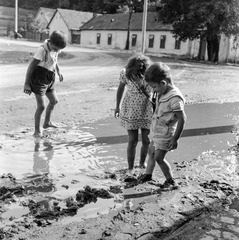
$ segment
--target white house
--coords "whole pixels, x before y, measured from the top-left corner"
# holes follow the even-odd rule
[[[116,49],[125,49],[127,36],[128,22],[128,14],[107,14],[95,17],[81,27],[81,46],[86,47]],[[199,52],[200,40],[192,40],[180,41],[172,35],[172,26],[163,24],[158,21],[157,13],[152,12],[148,12],[147,19],[145,49],[145,53],[184,56],[192,58],[197,57]],[[133,13],[130,26],[130,42],[129,49],[131,50],[140,51],[142,44],[142,25],[143,13]],[[234,48],[233,37],[229,38],[222,35],[220,41],[219,62],[239,62],[239,49]],[[202,42],[201,54],[204,59],[207,60],[207,51],[206,42]]]
[[[229,62],[238,63],[239,61],[239,49],[237,48],[236,47],[234,41],[234,37],[226,37],[225,35],[221,35],[220,43],[219,60],[225,62]]]
[[[55,9],[47,8],[40,7],[37,12],[35,16],[34,20],[37,24],[40,27],[38,28],[42,31],[45,31],[47,27],[47,26],[49,23],[56,10]]]
[[[86,47],[96,47],[114,49],[125,49],[127,36],[128,22],[128,14],[107,14],[95,17],[81,27],[81,46]],[[199,41],[192,41],[188,40],[184,42],[175,38],[171,32],[172,28],[170,25],[161,24],[158,20],[157,14],[153,12],[148,12],[147,17],[146,43],[145,52],[148,53],[177,55],[178,56],[183,55],[193,57],[197,56],[199,47]],[[140,51],[142,43],[142,25],[143,13],[133,13],[132,15],[130,27],[130,44],[129,49],[131,50]]]
[[[53,15],[47,27],[51,33],[56,30],[60,30],[66,33],[68,37],[68,42],[71,43],[79,43],[80,41],[80,27],[91,19],[93,18],[94,14],[93,12],[85,12],[66,9],[57,9]]]

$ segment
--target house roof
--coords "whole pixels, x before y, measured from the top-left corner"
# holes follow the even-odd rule
[[[13,19],[15,16],[15,8],[6,7],[2,6],[0,6],[0,18],[11,19]],[[31,10],[28,10],[20,8],[19,7],[18,12],[19,19],[24,19],[29,16],[30,13],[33,17],[35,15],[35,11]]]
[[[56,10],[55,9],[40,7],[36,15],[36,16],[41,12],[42,12],[47,22],[48,23],[49,23]]]
[[[94,13],[92,12],[85,12],[73,10],[65,9],[60,9],[58,8],[55,12],[49,23],[47,27],[48,28],[52,20],[58,11],[61,16],[64,22],[65,22],[69,29],[78,29],[90,19],[93,18]]]
[[[90,20],[79,29],[83,30],[127,30],[128,28],[128,19],[129,15],[128,13],[126,14],[107,14],[95,17],[94,18]],[[171,25],[166,25],[159,22],[158,23],[158,18],[156,13],[154,12],[148,12],[147,15],[147,31],[166,30],[172,30],[172,29]],[[143,13],[133,13],[132,15],[130,27],[131,31],[141,31],[142,29]]]

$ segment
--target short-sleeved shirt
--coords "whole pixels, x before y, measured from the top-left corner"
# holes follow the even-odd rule
[[[34,55],[33,58],[40,60],[38,66],[45,68],[51,71],[55,71],[57,62],[57,57],[58,59],[59,50],[58,52],[50,51],[49,46],[49,40],[46,40],[41,47],[40,46]]]
[[[156,109],[153,116],[152,121],[151,128],[152,138],[155,143],[162,141],[167,141],[171,139],[175,132],[177,125],[178,120],[176,115],[175,112],[178,111],[184,111],[184,108],[185,100],[182,94],[179,89],[174,86],[172,90],[171,90],[165,94],[164,94],[157,100],[156,105]]]
[[[55,76],[55,72],[59,51],[57,52],[51,51],[49,47],[49,42],[50,41],[46,40],[41,47],[40,46],[33,57],[35,59],[36,59],[40,61],[37,66],[37,68],[33,71],[32,76],[30,82],[31,90],[36,94],[40,95],[44,95],[48,92],[50,92],[54,91]]]

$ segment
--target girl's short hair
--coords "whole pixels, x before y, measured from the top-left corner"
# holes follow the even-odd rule
[[[167,65],[161,62],[157,63],[154,63],[146,70],[145,77],[146,82],[150,82],[159,83],[163,80],[165,80],[170,83],[172,83],[172,79],[170,69]]]
[[[146,56],[142,54],[137,54],[129,58],[129,59],[125,68],[126,70],[126,76],[127,78],[132,80],[132,79],[134,76],[139,77],[143,77],[145,73],[145,72],[148,67],[150,63],[150,59]]]
[[[66,47],[67,37],[65,33],[61,31],[57,30],[55,32],[54,30],[50,36],[50,42],[61,49],[65,48]]]

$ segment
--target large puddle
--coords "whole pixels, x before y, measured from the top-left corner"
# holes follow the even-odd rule
[[[56,130],[45,130],[43,139],[34,139],[30,134],[26,134],[20,131],[11,133],[12,137],[4,137],[0,141],[4,144],[0,152],[0,175],[10,173],[18,179],[27,179],[36,177],[43,174],[48,174],[51,184],[46,187],[39,188],[38,191],[52,198],[64,200],[75,195],[79,189],[83,189],[87,185],[97,188],[107,188],[113,185],[118,185],[117,180],[104,178],[104,172],[113,172],[120,169],[127,168],[126,155],[127,138],[126,131],[119,126],[119,121],[112,117],[95,123],[76,126],[72,128],[66,127],[62,127]],[[215,151],[226,156],[230,147],[236,144],[236,137],[232,132],[238,121],[239,103],[224,103],[222,104],[208,104],[186,105],[186,111],[188,119],[186,128],[181,139],[179,148],[176,151],[168,153],[167,158],[170,162],[178,162],[189,161],[209,151]],[[120,206],[114,199],[104,200],[99,199],[96,203],[91,203],[80,209],[78,211],[74,218],[81,219],[97,216],[98,213],[108,213],[110,208],[116,208]],[[7,207],[7,211],[1,215],[2,223],[13,216],[18,218],[28,211],[26,208],[18,206],[17,203]],[[158,167],[157,167],[154,174],[162,175]],[[68,217],[63,221],[72,221],[74,217]],[[138,163],[138,157],[135,162]]]

